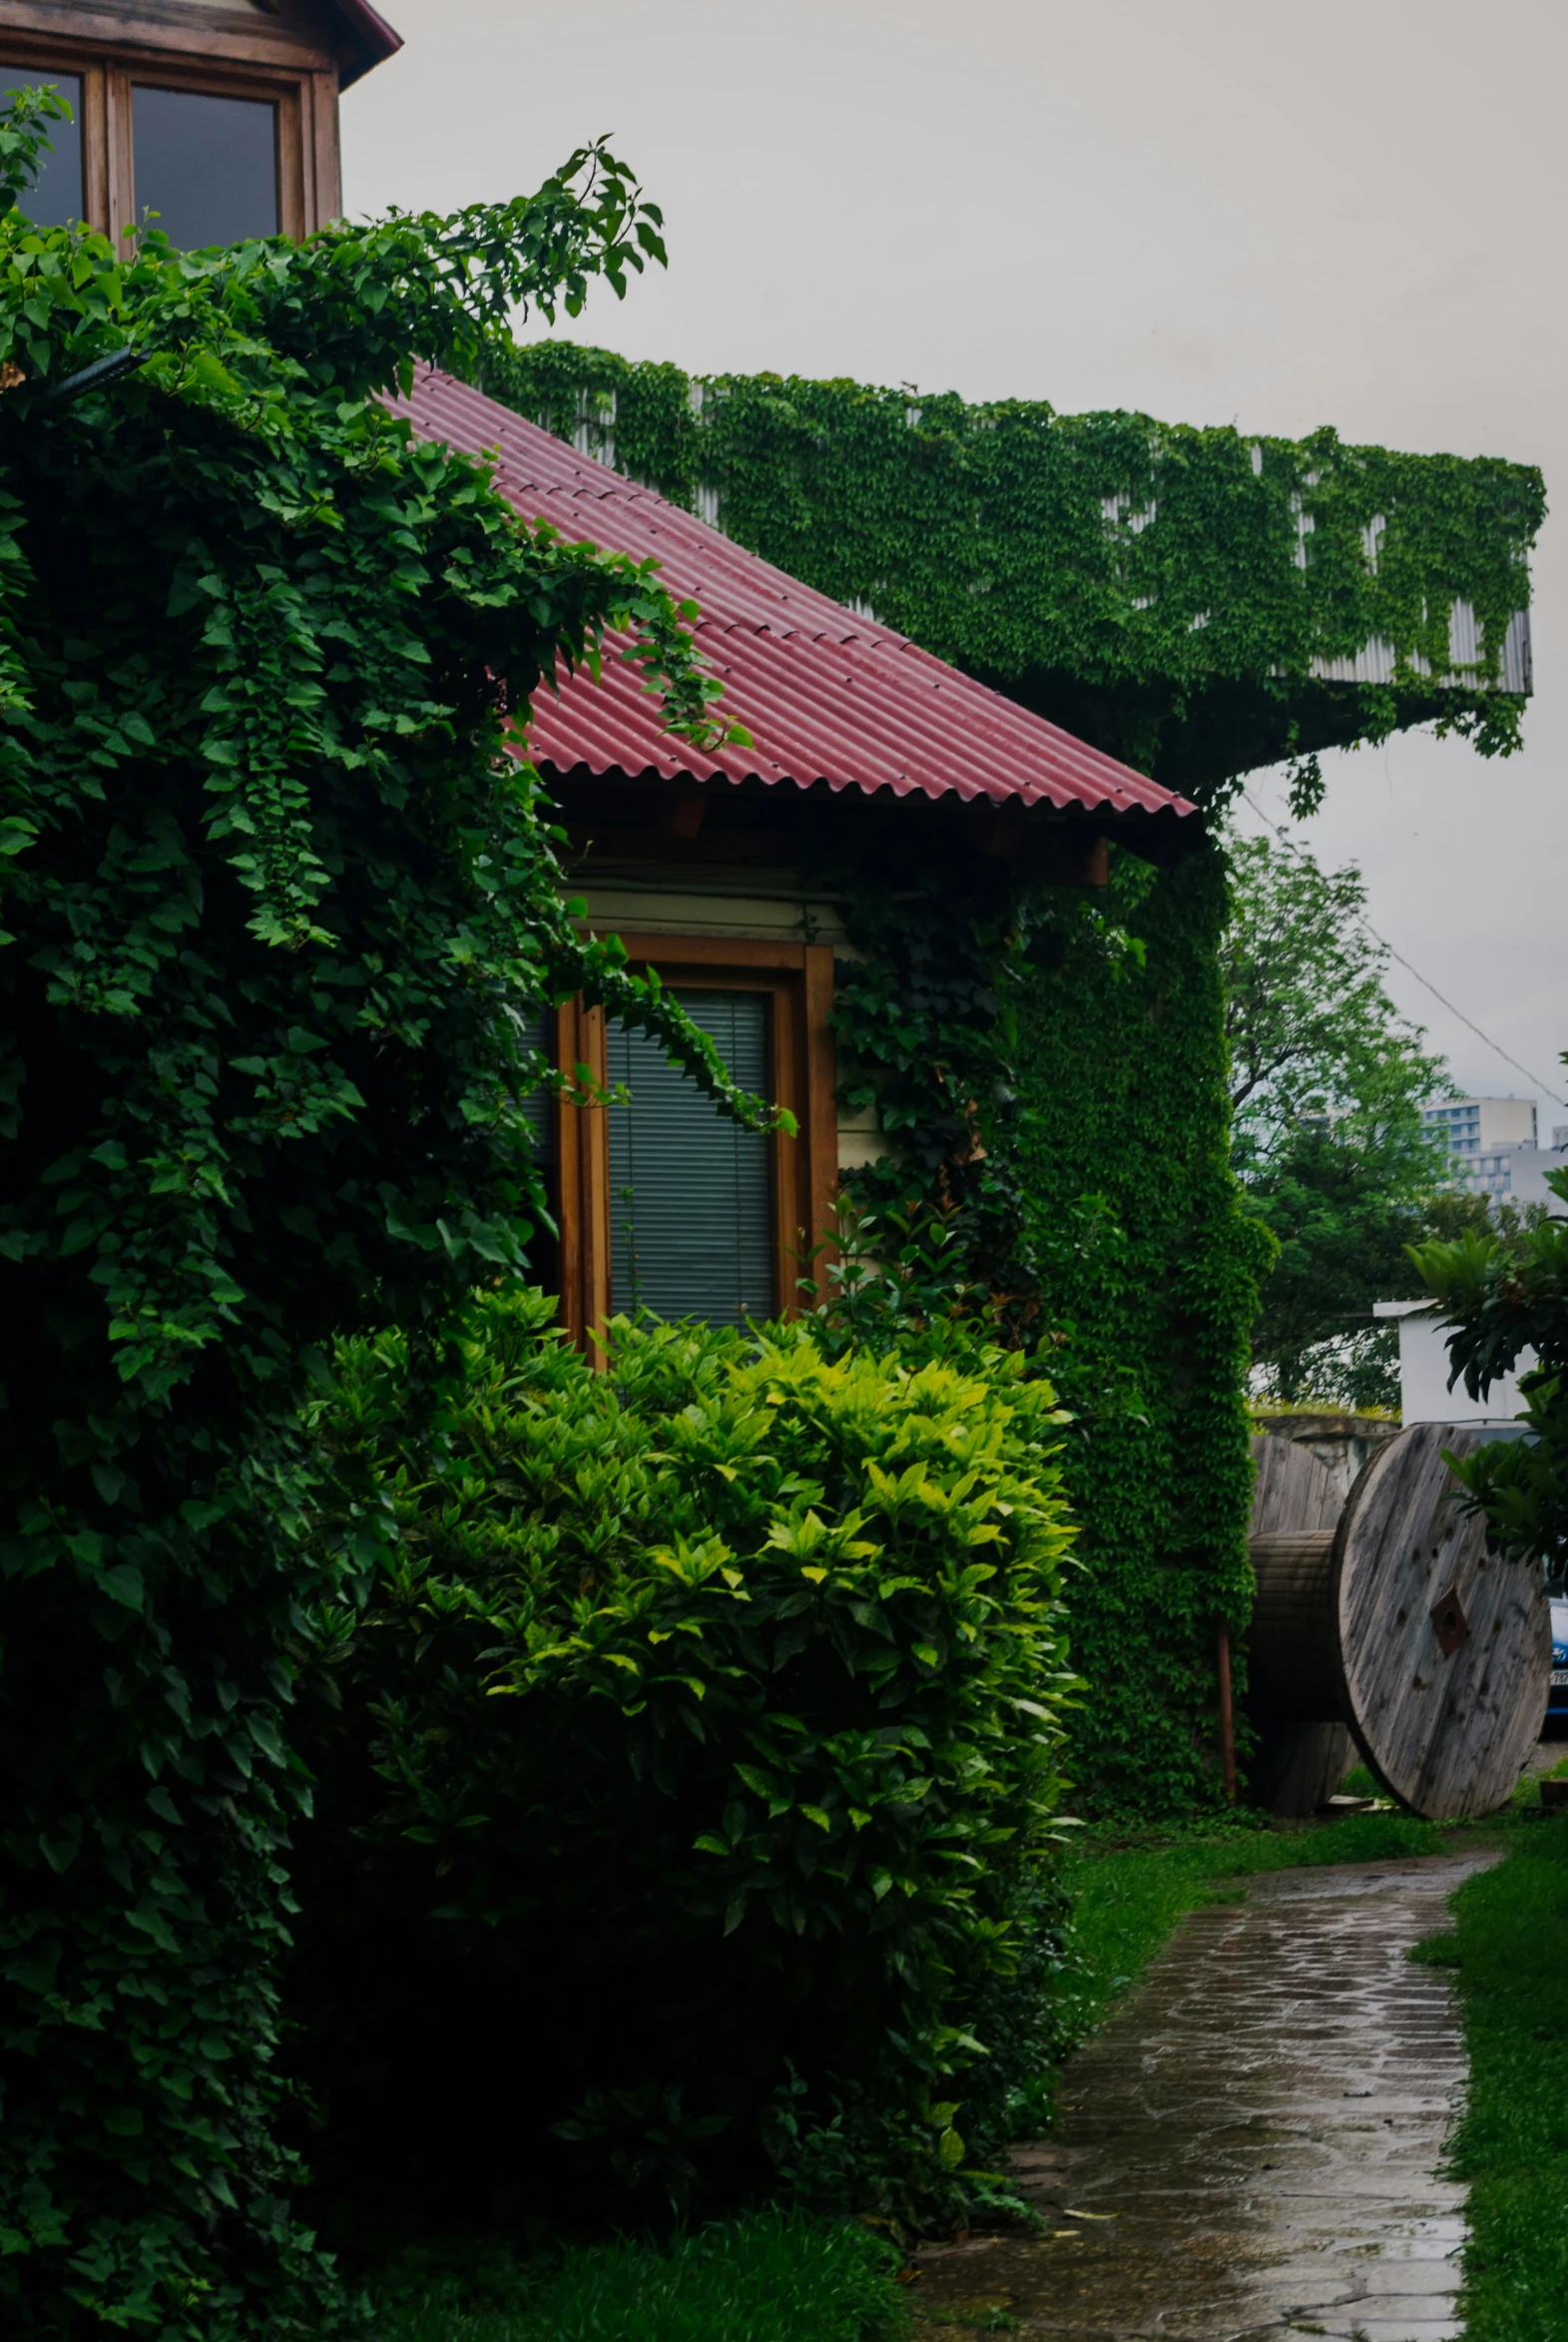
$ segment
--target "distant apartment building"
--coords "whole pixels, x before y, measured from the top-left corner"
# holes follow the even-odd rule
[[[1473,1193],[1513,1197],[1518,1200],[1553,1200],[1543,1182],[1547,1169],[1560,1167],[1563,1158],[1559,1150],[1568,1149],[1568,1124],[1552,1128],[1553,1153],[1543,1153],[1538,1144],[1537,1109],[1532,1100],[1509,1098],[1468,1098],[1435,1104],[1423,1110],[1426,1127],[1447,1140],[1454,1183]]]

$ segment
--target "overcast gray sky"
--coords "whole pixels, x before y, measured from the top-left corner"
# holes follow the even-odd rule
[[[350,212],[457,205],[529,189],[581,139],[609,131],[667,213],[670,273],[635,283],[624,305],[597,293],[575,331],[626,352],[702,370],[777,370],[1051,400],[1060,410],[1135,406],[1164,418],[1296,435],[1327,421],[1349,439],[1538,462],[1551,494],[1568,471],[1568,200],[1562,105],[1568,74],[1565,0],[596,0],[587,10],[507,0],[384,0],[407,45],[343,103],[345,202]],[[1477,1092],[1539,1097],[1545,1143],[1568,1095],[1568,939],[1562,914],[1568,842],[1568,516],[1548,523],[1535,561],[1535,697],[1523,754],[1502,765],[1419,735],[1330,761],[1324,812],[1298,834],[1324,860],[1361,863],[1373,920],[1394,946],[1545,1086],[1524,1080],[1396,965],[1389,988]],[[1278,775],[1250,785],[1263,811],[1284,818]]]

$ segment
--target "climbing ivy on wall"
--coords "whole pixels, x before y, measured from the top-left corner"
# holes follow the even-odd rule
[[[1245,1387],[1257,1287],[1274,1248],[1266,1232],[1239,1212],[1231,1171],[1218,937],[1226,913],[1222,859],[1210,851],[1158,872],[1124,854],[1115,857],[1107,908],[1143,946],[1105,975],[1084,959],[1022,983],[1017,1014],[1017,1082],[1026,1104],[1018,1137],[1019,1179],[1053,1321],[1067,1334],[1051,1373],[1080,1423],[1067,1476],[1084,1524],[1081,1575],[1072,1596],[1074,1663],[1093,1687],[1075,1734],[1074,1769],[1089,1804],[1171,1810],[1220,1792],[1216,1625],[1243,1637],[1253,1597],[1245,1534],[1253,1489]],[[1056,910],[1070,934],[1086,906],[1057,898]]]
[[[1212,849],[1161,871],[1119,851],[1104,897],[928,872],[895,892],[868,873],[839,873],[834,882],[857,955],[839,965],[834,1014],[849,1103],[874,1098],[896,1154],[856,1175],[859,1198],[885,1214],[913,1195],[952,1213],[1002,1339],[1047,1347],[1049,1372],[1076,1418],[1063,1468],[1084,1528],[1070,1598],[1075,1665],[1088,1686],[1075,1713],[1072,1761],[1082,1803],[1091,1810],[1191,1808],[1221,1794],[1216,1634],[1222,1621],[1238,1646],[1238,1691],[1252,1588],[1245,1536],[1253,1483],[1245,1394],[1257,1286],[1274,1247],[1259,1223],[1240,1214],[1232,1175],[1218,938],[1226,913],[1223,863]]]
[[[287,2204],[297,2168],[276,2137],[278,1967],[287,1941],[289,1832],[309,1810],[309,1781],[287,1738],[311,1621],[377,1553],[373,1506],[330,1561],[304,1546],[316,1468],[298,1413],[335,1334],[397,1320],[431,1405],[450,1327],[474,1280],[521,1268],[540,1203],[523,1101],[544,1074],[527,1011],[583,987],[664,1038],[719,1093],[729,1084],[693,1027],[570,924],[535,779],[502,752],[537,678],[621,635],[686,738],[712,738],[707,686],[677,608],[640,567],[526,529],[468,460],[414,441],[381,402],[418,356],[452,362],[520,298],[567,302],[661,248],[634,181],[599,148],[514,204],[183,256],[149,233],[130,262],[86,230],[33,227],[14,205],[60,100],[32,92],[0,119],[0,1594],[5,1630],[0,1696],[0,2328],[10,2342],[133,2332],[174,2342],[332,2335],[360,2323]]]
[[[487,356],[483,383],[490,393],[710,520],[804,581],[876,617],[1165,782],[1212,805],[1245,769],[1429,721],[1469,734],[1488,755],[1516,744],[1522,700],[1499,687],[1508,624],[1528,604],[1527,554],[1545,511],[1542,475],[1531,465],[1347,445],[1326,427],[1302,440],[1162,423],[1130,411],[1061,416],[1043,400],[968,404],[956,396],[772,375],[700,377],[575,343],[546,341]],[[1377,682],[1348,680],[1356,655],[1372,642],[1386,647]],[[1456,604],[1473,612],[1475,643],[1450,628]],[[1313,662],[1340,662],[1341,677],[1313,675]]]

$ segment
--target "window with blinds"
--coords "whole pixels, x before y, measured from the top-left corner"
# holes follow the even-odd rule
[[[555,1092],[543,1083],[522,1097],[521,1110],[528,1129],[528,1150],[535,1168],[541,1175],[554,1228],[537,1219],[526,1244],[530,1278],[545,1292],[559,1295],[561,1263],[559,1228],[562,1200],[555,1142]],[[528,1036],[548,1063],[555,1061],[555,1014],[550,1008],[541,1008],[531,1023]]]
[[[720,1326],[776,1311],[771,1141],[734,1123],[686,1074],[668,1061],[660,1042],[611,1021],[606,1040],[610,1084],[627,1086],[630,1097],[609,1107],[611,1301],[616,1314],[646,1308],[665,1319],[694,1318]],[[736,1080],[752,1093],[772,1094],[768,995],[763,991],[678,990],[675,997],[712,1038]]]
[[[530,1151],[536,1163],[542,1166],[552,1162],[554,1154],[554,1091],[542,1082],[520,1100],[520,1109],[529,1129]],[[555,1015],[549,1007],[541,1007],[529,1021],[526,1038],[537,1049],[548,1066],[555,1060]]]

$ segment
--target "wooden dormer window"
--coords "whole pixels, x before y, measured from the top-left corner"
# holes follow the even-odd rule
[[[364,0],[0,0],[0,91],[52,81],[72,105],[75,123],[52,130],[53,149],[32,200],[33,216],[46,226],[79,218],[123,245],[150,213],[175,244],[189,250],[272,234],[304,236],[341,215],[337,106],[340,90],[400,44]]]

